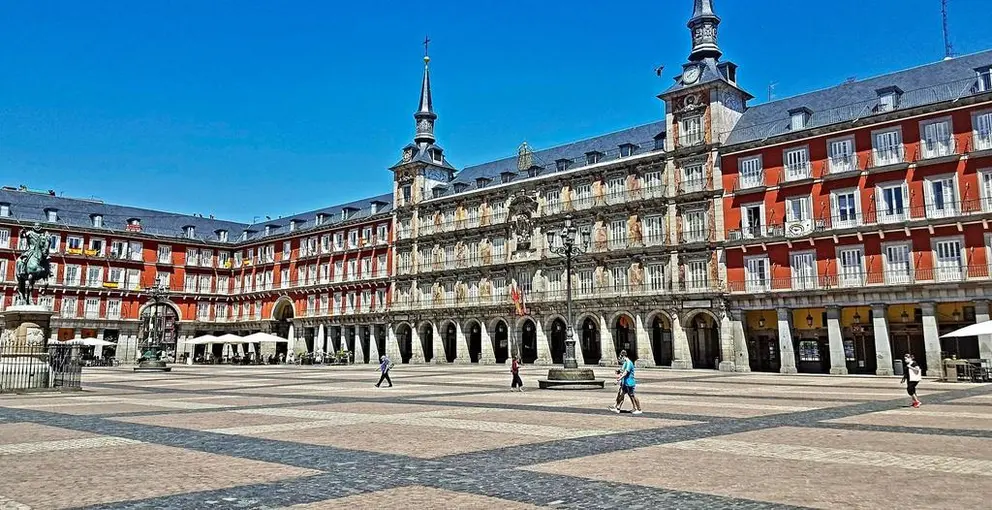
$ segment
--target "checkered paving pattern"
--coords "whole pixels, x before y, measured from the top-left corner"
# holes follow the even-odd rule
[[[0,395],[0,510],[53,508],[274,509],[315,510],[346,508],[736,508],[986,508],[992,489],[992,386],[925,382],[919,388],[924,407],[912,409],[897,378],[718,373],[706,371],[639,370],[638,391],[645,413],[638,416],[609,412],[616,389],[575,392],[534,390],[543,369],[524,367],[525,393],[509,392],[507,367],[468,365],[402,365],[391,373],[395,388],[372,388],[378,374],[369,367],[177,367],[169,374],[138,374],[119,368],[87,369],[82,394]],[[597,374],[609,381],[613,369],[603,368]]]

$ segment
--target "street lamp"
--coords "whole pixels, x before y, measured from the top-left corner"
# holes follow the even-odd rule
[[[601,388],[605,385],[602,380],[596,380],[595,375],[592,369],[579,369],[575,351],[575,337],[572,301],[572,267],[573,257],[585,252],[590,243],[591,234],[588,229],[579,230],[573,223],[571,215],[566,215],[563,227],[557,231],[552,227],[547,230],[547,247],[549,252],[566,257],[566,313],[567,317],[565,347],[565,352],[563,358],[563,368],[554,368],[549,370],[548,379],[539,381],[540,388],[563,387],[597,386]],[[560,238],[560,244],[555,242]]]
[[[588,229],[584,229],[580,232],[573,224],[571,215],[567,215],[563,228],[557,232],[552,228],[547,231],[548,248],[549,252],[564,256],[566,260],[566,302],[567,316],[565,350],[563,361],[564,369],[574,369],[578,368],[577,360],[575,354],[575,335],[573,323],[574,321],[572,307],[572,260],[575,255],[585,252],[591,237]],[[561,238],[561,246],[556,246],[556,237]]]
[[[146,348],[141,361],[134,371],[172,371],[161,358],[163,337],[165,332],[165,325],[166,319],[165,314],[160,313],[166,299],[167,290],[159,286],[148,288],[147,293],[149,297],[151,309],[146,330]]]

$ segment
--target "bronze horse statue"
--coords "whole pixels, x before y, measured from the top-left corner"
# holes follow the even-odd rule
[[[50,237],[46,232],[42,231],[39,224],[35,223],[31,230],[25,231],[22,235],[26,236],[27,242],[27,249],[18,258],[15,265],[15,273],[18,285],[15,304],[22,305],[31,305],[34,288],[37,281],[42,281],[46,289],[48,280],[51,275],[51,268],[49,258]]]

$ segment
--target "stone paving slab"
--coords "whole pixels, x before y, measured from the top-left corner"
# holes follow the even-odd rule
[[[124,416],[111,418],[111,420],[140,424],[196,430],[205,430],[229,427],[235,424],[239,426],[246,426],[265,425],[302,422],[302,419],[285,416],[257,414],[236,413],[232,411],[212,411],[206,412],[175,414],[159,414],[140,416]]]
[[[984,412],[974,412],[979,406],[964,408],[960,406],[936,406],[924,405],[919,409],[907,408],[883,411],[861,415],[846,417],[826,421],[828,423],[905,426],[939,429],[957,429],[987,431],[992,431],[992,414]],[[942,411],[946,408],[954,409],[952,411]]]
[[[22,422],[0,423],[0,446],[4,445],[33,442],[66,440],[96,437],[96,434],[33,423]]]
[[[418,508],[436,510],[488,510],[496,508],[508,510],[529,510],[543,508],[539,506],[479,495],[419,486],[410,486],[312,503],[285,507],[294,510],[338,510],[404,508]]]

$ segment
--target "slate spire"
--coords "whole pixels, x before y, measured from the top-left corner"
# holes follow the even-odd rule
[[[694,9],[693,14],[687,25],[690,30],[692,41],[692,50],[688,60],[696,62],[708,58],[718,60],[723,55],[717,43],[717,28],[721,20],[715,13],[712,0],[694,0]]]
[[[433,110],[429,68],[430,58],[428,54],[428,46],[430,42],[430,38],[425,38],[424,44],[425,48],[423,78],[418,111],[414,115],[416,122],[416,133],[414,141],[418,144],[430,144],[435,142],[434,129],[434,123],[437,117]]]

